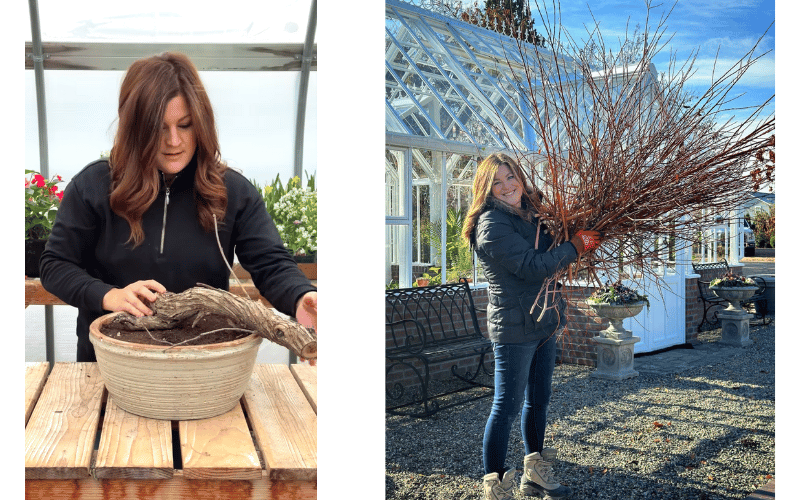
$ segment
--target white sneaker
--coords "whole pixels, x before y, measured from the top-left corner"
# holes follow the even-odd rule
[[[537,452],[525,456],[524,461],[524,471],[521,481],[520,490],[525,495],[535,495],[542,496],[546,499],[557,499],[566,498],[572,493],[571,489],[560,484],[554,477],[552,467],[557,455],[556,449],[550,448],[544,448],[541,453]]]
[[[513,500],[514,479],[516,472],[515,468],[505,471],[501,480],[499,473],[491,473],[483,476],[484,500]]]

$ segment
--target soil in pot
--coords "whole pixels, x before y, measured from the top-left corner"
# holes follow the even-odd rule
[[[245,337],[251,333],[245,331],[232,329],[229,320],[222,316],[214,314],[207,314],[194,324],[184,324],[176,328],[161,330],[124,330],[105,324],[100,329],[101,333],[110,338],[126,342],[149,345],[207,345],[221,343],[235,340]]]

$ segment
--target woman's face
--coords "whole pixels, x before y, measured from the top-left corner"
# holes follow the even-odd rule
[[[494,197],[512,206],[519,208],[521,207],[521,200],[523,189],[521,181],[516,178],[509,166],[505,164],[501,164],[498,168],[497,172],[494,177],[492,184],[491,192]]]
[[[161,135],[157,157],[157,163],[158,169],[168,175],[174,175],[183,170],[191,160],[196,148],[196,138],[192,121],[185,99],[182,95],[178,95],[169,101],[164,115],[160,133]]]

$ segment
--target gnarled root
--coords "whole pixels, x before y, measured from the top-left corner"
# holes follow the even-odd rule
[[[227,318],[232,327],[250,330],[266,339],[285,347],[300,357],[308,359],[316,359],[316,336],[313,331],[286,317],[276,313],[260,302],[238,296],[229,292],[206,285],[200,284],[181,293],[167,292],[159,295],[155,302],[149,305],[155,315],[137,318],[127,313],[118,316],[108,325],[124,330],[159,330],[177,328],[184,324],[191,324],[198,315],[215,314]]]

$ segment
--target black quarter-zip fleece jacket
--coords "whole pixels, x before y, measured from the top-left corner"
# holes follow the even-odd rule
[[[194,158],[167,187],[162,176],[160,191],[156,200],[143,215],[144,242],[135,248],[129,242],[130,228],[127,222],[111,210],[109,201],[111,173],[108,161],[100,160],[91,163],[75,176],[67,186],[51,233],[40,261],[40,274],[43,287],[66,303],[78,308],[77,333],[80,342],[88,340],[89,325],[96,318],[108,312],[102,309],[102,299],[111,288],[121,288],[140,280],[155,279],[171,292],[179,293],[200,283],[228,290],[230,272],[221,256],[214,231],[206,232],[198,222],[194,188],[196,162]],[[247,179],[229,168],[223,175],[229,201],[224,222],[219,228],[219,236],[227,261],[233,263],[234,250],[243,268],[248,271],[261,294],[279,311],[294,317],[296,303],[304,293],[317,290],[307,279],[283,245],[274,223],[267,213],[262,197]]]

